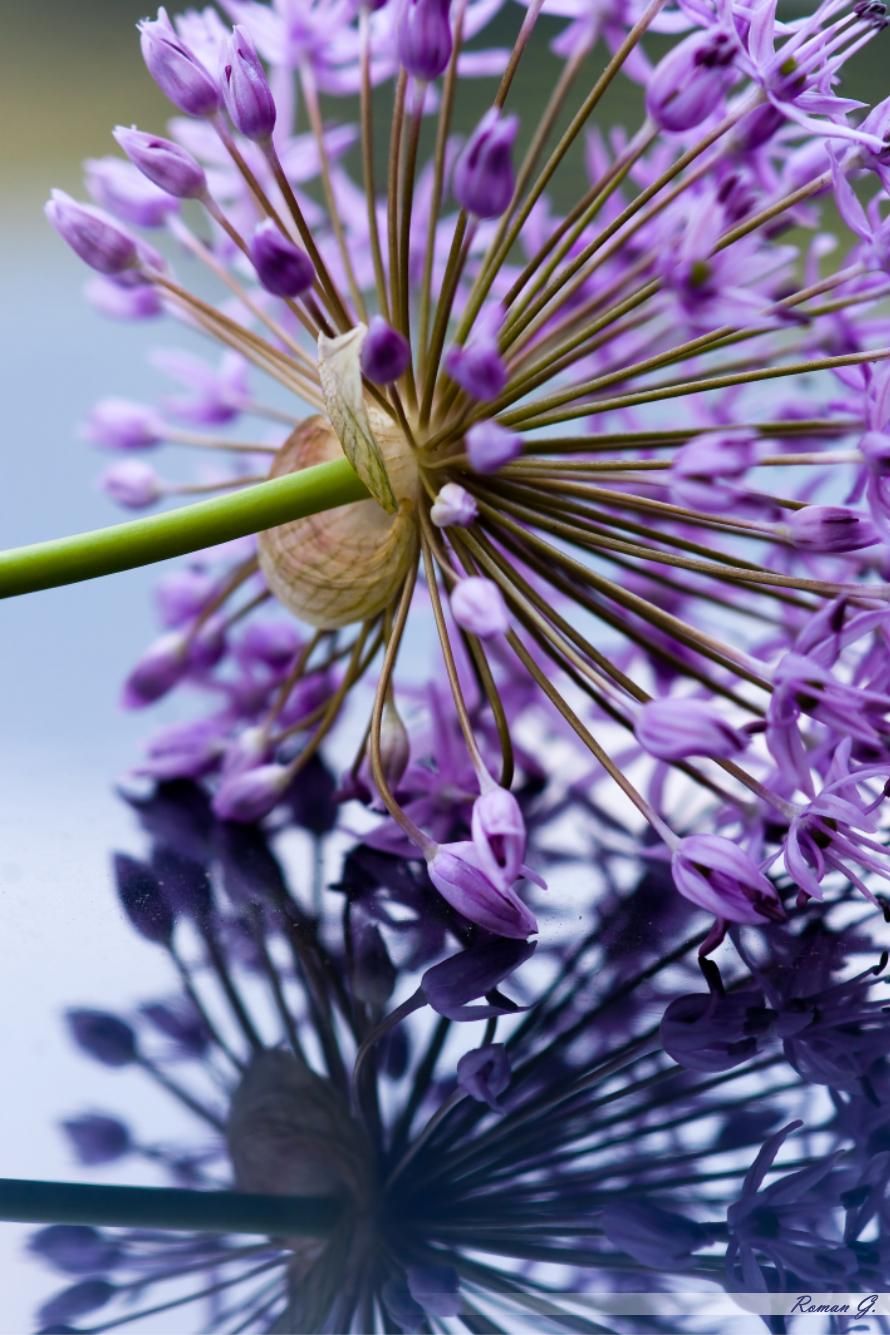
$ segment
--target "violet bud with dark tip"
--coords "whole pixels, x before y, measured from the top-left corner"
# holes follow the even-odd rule
[[[761,871],[752,857],[730,839],[719,835],[703,834],[682,838],[672,855],[672,871],[676,887],[683,896],[720,919],[742,923],[761,923],[784,919],[784,910],[775,888]]]
[[[689,699],[667,698],[649,702],[640,709],[634,727],[636,737],[643,748],[653,756],[671,761],[693,756],[730,757],[746,749],[750,741],[749,734],[725,722],[710,703]]]
[[[106,1305],[117,1292],[116,1286],[105,1280],[98,1278],[89,1278],[59,1292],[42,1305],[39,1310],[38,1319],[42,1326],[51,1326],[76,1320],[93,1312]]]
[[[154,410],[146,405],[119,398],[109,398],[97,402],[91,410],[82,426],[81,433],[85,439],[108,448],[125,450],[149,448],[159,443],[164,433],[163,424]]]
[[[242,27],[236,25],[223,50],[222,91],[228,113],[235,128],[249,140],[264,141],[269,139],[275,126],[276,108],[265,70],[250,37]]]
[[[458,841],[440,846],[428,859],[428,873],[435,887],[447,902],[465,918],[492,933],[514,939],[525,939],[538,931],[535,917],[512,888],[496,884],[485,874],[472,841]]]
[[[522,452],[522,440],[519,435],[493,421],[483,421],[477,423],[468,430],[465,437],[465,447],[471,468],[476,472],[482,474],[492,474],[508,463],[516,459]]]
[[[442,73],[448,64],[453,48],[453,41],[449,14],[450,0],[407,0],[398,25],[397,44],[399,62],[405,70],[419,80],[430,81]]]
[[[475,1100],[486,1103],[491,1109],[499,1110],[499,1097],[509,1085],[511,1074],[511,1066],[507,1049],[503,1044],[491,1043],[466,1053],[459,1059],[456,1069],[458,1084],[463,1091]]]
[[[475,521],[478,515],[478,506],[471,494],[458,483],[446,483],[440,489],[430,509],[430,518],[433,524],[441,528],[453,525],[466,528]]]
[[[218,819],[243,823],[254,823],[270,813],[282,798],[289,782],[289,770],[284,766],[274,762],[232,774],[223,780],[213,799],[213,809]]]
[[[845,507],[828,505],[810,505],[793,512],[786,523],[793,544],[799,549],[816,553],[842,553],[873,545],[880,540],[879,533],[867,516]]]
[[[100,209],[80,204],[63,191],[53,190],[44,211],[47,219],[61,237],[88,266],[106,275],[120,274],[137,266],[139,257],[135,240],[116,225],[114,221]]]
[[[273,295],[291,299],[301,296],[312,287],[315,276],[314,267],[308,255],[296,244],[284,236],[272,220],[268,219],[256,228],[250,243],[250,256],[262,286]]]
[[[144,19],[138,24],[142,54],[150,74],[166,97],[183,113],[197,117],[210,117],[220,108],[220,95],[215,80],[201,62],[179,39],[167,15],[166,9],[161,7],[155,20]]]
[[[475,800],[472,812],[472,839],[483,871],[492,879],[499,883],[512,884],[520,874],[525,858],[527,839],[525,823],[519,804],[514,795],[505,788],[494,786]]]
[[[485,941],[446,959],[426,971],[421,980],[421,987],[429,1005],[438,1013],[454,1020],[474,1020],[521,1009],[500,994],[496,1004],[494,1000],[498,986],[534,953],[537,943],[501,938]],[[488,1005],[468,1004],[484,997]]]
[[[518,129],[518,118],[514,116],[502,117],[497,108],[490,108],[466,143],[455,164],[452,186],[454,197],[463,210],[479,219],[492,219],[500,217],[506,210],[512,198],[515,183],[512,162],[512,148]]]
[[[458,581],[451,594],[450,604],[455,621],[463,629],[483,639],[506,633],[510,630],[509,615],[500,588],[492,581],[484,577],[470,576]]]
[[[696,32],[674,46],[652,71],[646,87],[646,111],[660,129],[675,132],[686,131],[698,125],[719,107],[732,78],[737,46],[735,39],[727,32],[711,29],[703,33]]]
[[[496,339],[487,337],[479,337],[467,346],[454,344],[445,355],[444,367],[450,377],[472,398],[480,402],[489,402],[499,396],[507,384],[508,376],[507,367],[500,353]]]
[[[96,1113],[88,1113],[66,1119],[60,1124],[81,1164],[93,1166],[114,1162],[127,1154],[133,1146],[128,1126],[117,1117]]]
[[[112,1269],[120,1260],[122,1253],[120,1245],[93,1226],[74,1224],[53,1224],[40,1229],[28,1239],[28,1251],[58,1270],[68,1274],[81,1275],[94,1274]]]
[[[149,648],[128,676],[124,684],[122,702],[125,708],[141,708],[158,700],[177,684],[187,670],[187,641],[181,633],[170,633],[159,637]]]
[[[379,315],[371,318],[361,351],[361,369],[366,378],[376,384],[389,384],[400,378],[407,368],[411,359],[410,346],[402,334],[390,326]]]
[[[72,1008],[66,1012],[66,1018],[72,1038],[78,1047],[88,1055],[102,1064],[111,1067],[121,1067],[136,1061],[138,1054],[135,1036],[132,1027],[111,1013],[89,1008]]]
[[[449,1265],[410,1265],[406,1269],[406,1277],[410,1295],[423,1309],[428,1316],[447,1318],[458,1316],[462,1306],[459,1291],[459,1278],[456,1270]]]
[[[155,469],[144,461],[135,458],[122,460],[106,469],[99,479],[99,486],[115,503],[129,509],[141,509],[153,505],[163,494],[163,486]]]
[[[148,865],[126,854],[114,854],[114,875],[119,900],[131,924],[139,934],[149,941],[167,946],[171,943],[174,927],[174,917],[157,877]]]
[[[134,127],[117,127],[113,132],[114,138],[125,154],[146,178],[167,194],[180,199],[200,199],[206,194],[207,184],[204,169],[193,155],[173,141],[143,132]]]

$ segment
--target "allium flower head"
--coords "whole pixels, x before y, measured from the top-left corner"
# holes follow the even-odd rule
[[[142,707],[185,681],[207,692],[213,711],[191,731],[150,745],[149,772],[207,776],[225,819],[250,823],[277,809],[365,678],[373,684],[365,737],[339,791],[387,812],[416,854],[460,846],[440,884],[478,915],[500,895],[509,936],[530,930],[517,889],[464,847],[473,799],[529,770],[512,719],[532,702],[547,707],[593,759],[590,782],[657,839],[653,856],[673,862],[681,892],[720,923],[774,921],[844,882],[882,872],[884,786],[890,767],[886,554],[890,531],[890,325],[887,318],[887,106],[868,110],[839,91],[845,61],[887,27],[883,6],[827,0],[802,16],[770,4],[663,4],[517,9],[511,50],[484,48],[481,31],[500,6],[480,0],[394,0],[388,5],[225,3],[145,20],[139,27],[147,69],[178,112],[164,137],[127,129],[116,136],[133,164],[176,203],[166,211],[106,166],[90,177],[101,209],[56,194],[48,218],[80,257],[102,274],[97,303],[119,318],[165,314],[220,346],[221,363],[165,349],[160,364],[182,387],[155,412],[97,406],[87,430],[98,442],[129,450],[159,442],[219,454],[220,471],[193,484],[172,483],[132,460],[106,477],[106,490],[126,507],[241,486],[347,457],[369,498],[280,525],[199,558],[208,591],[136,665],[124,699]],[[442,804],[418,791],[405,746],[383,745],[384,726],[413,712],[397,663],[418,622],[438,643],[460,741],[436,761],[465,806],[462,828],[442,830]],[[273,606],[303,625],[290,651],[272,659],[246,651],[250,622]],[[603,134],[614,85],[623,78],[642,89],[646,117],[626,133]],[[543,108],[530,109],[525,94],[539,44],[548,40],[564,67]],[[170,267],[131,230],[140,220],[170,235]],[[475,124],[464,121],[466,80],[481,79],[489,107]],[[196,263],[216,287],[194,295],[186,271]],[[848,231],[831,246],[835,201]]]

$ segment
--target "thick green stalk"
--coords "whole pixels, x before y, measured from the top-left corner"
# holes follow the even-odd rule
[[[0,1179],[0,1220],[8,1222],[88,1224],[99,1227],[127,1227],[244,1234],[326,1236],[340,1212],[341,1204],[331,1198],[252,1194],[229,1191],[195,1191],[186,1189],[112,1186],[19,1179]]]
[[[345,458],[254,485],[232,494],[111,527],[0,552],[0,599],[104,576],[192,552],[368,497],[368,492]]]

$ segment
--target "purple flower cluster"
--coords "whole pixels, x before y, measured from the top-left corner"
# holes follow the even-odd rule
[[[110,398],[93,409],[85,434],[124,455],[102,478],[110,497],[131,509],[193,493],[236,488],[348,453],[374,497],[204,554],[158,588],[163,633],[131,671],[123,702],[138,709],[186,683],[212,700],[210,713],[155,735],[143,771],[157,778],[208,778],[219,817],[249,824],[280,808],[365,677],[373,682],[369,724],[340,792],[387,808],[447,903],[487,930],[522,939],[536,926],[516,887],[527,874],[510,794],[522,711],[546,704],[591,761],[590,790],[608,780],[604,808],[655,832],[681,894],[715,919],[709,950],[730,923],[769,924],[853,883],[868,897],[887,874],[885,788],[890,776],[887,544],[890,534],[890,253],[884,200],[890,177],[890,100],[868,109],[838,91],[844,64],[888,25],[883,5],[824,0],[801,18],[738,1],[524,9],[510,51],[480,45],[499,0],[416,0],[356,6],[321,0],[304,5],[220,0],[219,6],[141,22],[145,66],[177,112],[163,137],[132,128],[115,132],[125,156],[88,164],[88,206],[56,193],[47,210],[51,224],[94,271],[89,298],[114,318],[169,317],[223,348],[219,365],[165,350],[158,362],[183,388],[156,408]],[[418,622],[438,644],[460,738],[468,837],[441,839],[429,806],[412,812],[401,787],[410,760],[439,767],[439,755],[422,753],[397,662],[407,624]],[[219,469],[194,485],[170,482],[140,457],[162,443],[217,454]],[[564,70],[535,119],[523,113],[523,80],[547,37]],[[622,77],[644,96],[646,117],[632,133],[603,133],[612,87]],[[462,83],[480,78],[491,103],[477,125],[461,125]],[[217,295],[197,298],[177,272],[185,259],[205,269]],[[388,139],[386,179],[379,179],[379,137]],[[847,231],[834,237],[836,205]]]

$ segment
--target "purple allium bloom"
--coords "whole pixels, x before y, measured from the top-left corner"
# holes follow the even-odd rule
[[[39,1319],[43,1326],[48,1326],[73,1321],[97,1311],[108,1304],[114,1295],[115,1287],[106,1280],[98,1278],[91,1278],[83,1280],[60,1292],[42,1306],[39,1313]]]
[[[509,1087],[511,1071],[508,1051],[503,1044],[494,1043],[485,1045],[464,1054],[459,1060],[457,1066],[457,1078],[459,1086],[470,1096],[496,1110],[500,1108],[500,1096]]]
[[[87,160],[84,165],[84,181],[91,198],[103,209],[121,221],[130,225],[154,229],[165,226],[173,213],[179,209],[178,201],[155,185],[132,164],[115,157]]]
[[[248,139],[262,141],[269,139],[275,126],[276,116],[275,102],[264,70],[250,36],[243,27],[236,26],[224,49],[221,85],[227,111],[236,129]]]
[[[398,55],[403,68],[418,79],[427,81],[437,78],[445,69],[452,54],[453,42],[449,12],[451,0],[406,0],[398,25]]]
[[[408,367],[411,357],[410,347],[403,335],[389,325],[379,316],[374,316],[371,321],[362,346],[361,365],[364,375],[371,381],[378,384],[389,384],[399,379]]]
[[[693,1253],[709,1244],[712,1236],[710,1230],[648,1198],[608,1203],[602,1214],[602,1229],[612,1244],[645,1266],[660,1270],[668,1267],[681,1269],[693,1263]]]
[[[498,218],[506,211],[514,192],[514,177],[511,154],[519,125],[518,116],[501,116],[496,108],[492,108],[484,117],[465,145],[455,165],[452,186],[454,196],[460,206],[470,214],[482,219]]]
[[[792,514],[788,522],[792,543],[801,549],[821,553],[847,552],[874,545],[881,539],[878,531],[868,517],[846,507],[821,505],[810,505]]]
[[[183,634],[172,632],[162,636],[152,644],[131,672],[124,684],[122,702],[126,708],[142,708],[161,698],[184,676],[188,666],[187,658],[188,644]]]
[[[266,220],[255,231],[250,243],[250,254],[260,282],[266,290],[276,296],[293,298],[303,295],[312,287],[315,276],[312,262],[303,250],[281,234],[274,222]]]
[[[673,132],[683,132],[694,128],[719,108],[725,94],[735,75],[733,65],[738,52],[737,43],[730,32],[716,28],[704,33],[690,35],[671,50],[656,67],[646,85],[646,108],[649,115],[661,129]]]
[[[131,128],[119,127],[113,132],[116,141],[133,164],[156,186],[167,194],[180,199],[200,199],[206,194],[207,184],[204,170],[196,158],[180,145],[172,141]]]
[[[214,799],[214,811],[220,819],[242,822],[253,822],[268,814],[282,799],[289,780],[289,773],[286,767],[279,764],[269,763],[237,772],[223,781]]]
[[[220,97],[215,81],[201,62],[179,39],[168,17],[166,9],[161,7],[155,20],[143,20],[139,25],[142,54],[149,72],[167,98],[185,114],[198,117],[212,116],[220,107]]]
[[[130,509],[142,509],[153,505],[163,494],[163,486],[155,469],[145,461],[133,458],[122,460],[110,466],[104,471],[99,480],[100,488],[118,505]]]
[[[729,839],[722,836],[705,834],[689,836],[680,841],[671,859],[675,884],[682,895],[720,919],[743,923],[760,923],[780,919],[784,916],[780,900],[772,884],[761,871],[751,856]]]
[[[81,1115],[68,1118],[61,1123],[62,1128],[69,1139],[79,1162],[88,1166],[100,1165],[114,1162],[126,1155],[132,1147],[132,1140],[128,1126],[118,1118],[104,1114],[86,1113]]]
[[[470,1004],[495,992],[499,985],[534,953],[537,943],[505,939],[495,939],[473,947],[447,959],[429,969],[424,975],[421,984],[425,997],[434,1010],[450,1019],[476,1019],[499,1013],[489,1005]],[[502,1009],[516,1009],[515,1004],[511,1003]]]
[[[145,939],[164,945],[169,945],[172,939],[175,920],[172,911],[155,874],[149,866],[127,855],[118,853],[114,858],[114,874],[119,900],[130,922]]]
[[[45,210],[47,219],[58,233],[85,263],[102,274],[118,275],[135,268],[138,263],[138,251],[136,243],[131,236],[120,228],[101,210],[80,204],[62,191],[54,190]]]
[[[519,803],[514,795],[504,788],[492,785],[473,803],[472,820],[472,838],[482,869],[494,880],[511,884],[520,874],[525,858],[527,843],[527,831]]]
[[[433,524],[442,528],[454,525],[465,527],[473,523],[478,514],[478,506],[468,491],[456,483],[448,483],[440,489],[430,510],[430,517]]]
[[[487,337],[477,337],[467,347],[455,345],[450,348],[445,358],[445,368],[453,380],[472,398],[480,402],[488,402],[498,397],[507,384],[508,372],[495,339]],[[470,430],[478,433],[480,427],[493,427],[495,431],[503,431],[505,438],[514,436],[494,423],[481,423]]]
[[[482,421],[473,426],[467,433],[465,440],[467,455],[473,471],[482,474],[496,473],[501,467],[519,457],[522,451],[522,440],[519,435],[500,426],[495,421]]]
[[[96,403],[83,424],[82,433],[86,439],[109,448],[126,450],[149,448],[159,443],[164,434],[163,424],[157,412],[149,406],[119,398],[107,398]]]
[[[71,1035],[78,1047],[101,1064],[112,1067],[129,1065],[137,1060],[138,1053],[135,1035],[130,1025],[110,1013],[86,1008],[70,1009],[66,1016]]]
[[[635,726],[636,739],[652,755],[665,760],[676,760],[694,756],[731,757],[742,751],[749,745],[750,737],[724,720],[713,706],[705,702],[692,699],[667,698],[648,702],[640,709]]]
[[[64,1273],[75,1275],[95,1274],[111,1269],[120,1258],[121,1250],[117,1243],[94,1227],[83,1225],[60,1224],[47,1226],[41,1229],[29,1239],[29,1250],[34,1254]]]
[[[448,845],[440,845],[427,861],[430,879],[443,898],[464,917],[494,934],[524,940],[538,931],[537,921],[512,887],[500,878],[496,882],[489,878],[482,866],[474,842],[458,841]]]
[[[483,577],[472,576],[459,580],[451,594],[451,608],[456,621],[461,628],[481,638],[486,638],[506,634],[510,627],[509,615],[502,595],[497,585],[492,581]]]

